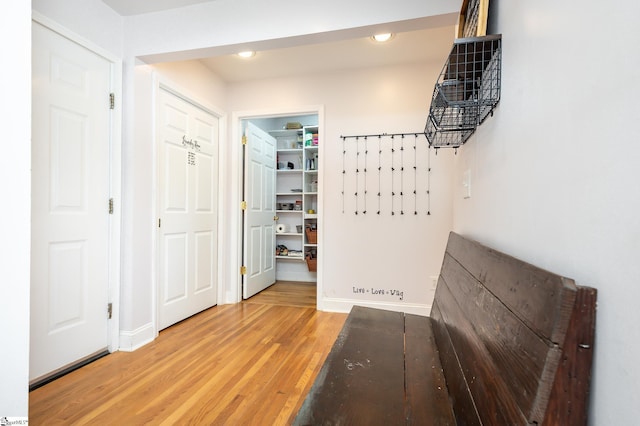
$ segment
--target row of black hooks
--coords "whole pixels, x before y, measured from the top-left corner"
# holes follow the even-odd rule
[[[416,215],[423,213],[431,216],[431,147],[426,143],[417,143],[423,133],[398,133],[367,135],[341,136],[342,146],[342,213],[352,210],[355,215],[377,214],[375,215],[389,214],[393,216]],[[374,205],[370,205],[373,197]]]

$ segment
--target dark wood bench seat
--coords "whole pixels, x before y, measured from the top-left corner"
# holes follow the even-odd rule
[[[595,324],[596,289],[578,286],[571,280],[551,273],[452,233],[447,246],[430,317],[354,306],[295,420],[295,425],[456,425],[586,424]]]

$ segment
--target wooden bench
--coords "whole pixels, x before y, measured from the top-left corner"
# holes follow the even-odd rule
[[[330,353],[295,419],[295,425],[510,425],[543,424],[570,425],[586,424],[595,324],[596,289],[574,285],[574,281],[551,273],[451,233],[446,250],[430,318],[357,306],[353,308]]]

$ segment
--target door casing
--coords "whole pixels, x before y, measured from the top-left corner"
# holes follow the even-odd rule
[[[243,256],[243,240],[242,211],[239,207],[243,196],[243,179],[244,173],[242,144],[237,142],[242,138],[242,121],[261,118],[279,117],[314,114],[318,116],[319,133],[324,135],[324,105],[312,105],[289,108],[241,111],[232,113],[231,134],[229,153],[232,181],[228,191],[229,202],[239,208],[229,217],[228,228],[224,231],[229,234],[224,236],[225,241],[228,241],[229,253],[235,253],[235,257],[229,257],[228,281],[232,287],[228,289],[226,303],[239,303],[242,299],[242,277],[240,273]],[[322,310],[323,275],[322,271],[323,267],[322,231],[323,227],[323,210],[322,183],[320,180],[318,188],[318,253],[317,276],[317,309]],[[323,176],[324,154],[324,144],[320,144],[319,149],[319,175]]]

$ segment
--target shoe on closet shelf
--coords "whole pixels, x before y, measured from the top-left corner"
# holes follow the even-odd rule
[[[288,249],[286,246],[282,245],[278,245],[276,248],[276,256],[288,256]]]

